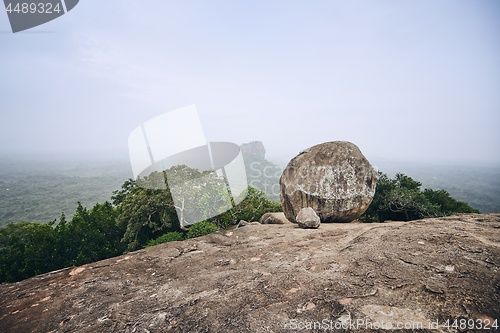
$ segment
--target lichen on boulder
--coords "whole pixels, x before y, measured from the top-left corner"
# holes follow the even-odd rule
[[[311,207],[320,217],[321,222],[349,222],[358,218],[369,206],[374,196],[376,184],[376,172],[357,146],[351,142],[341,141],[336,141],[319,144],[303,151],[289,162],[280,179],[281,202],[283,207],[284,213],[288,220],[296,223],[296,217],[302,208]]]

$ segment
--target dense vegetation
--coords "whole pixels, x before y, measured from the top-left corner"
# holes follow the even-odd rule
[[[440,164],[395,163],[397,162],[385,163],[381,162],[384,172],[393,177],[398,172],[408,175],[422,183],[422,187],[428,189],[441,190],[445,190],[454,198],[460,201],[466,202],[472,207],[484,213],[495,213],[500,212],[500,165],[459,165]]]
[[[29,158],[21,156],[14,156],[8,157],[0,156],[0,226],[13,222],[28,221],[44,223],[49,223],[63,212],[71,219],[79,201],[85,207],[91,207],[98,202],[103,202],[109,199],[113,191],[120,187],[124,180],[130,177],[130,168],[125,162],[112,160],[86,160],[82,158],[59,158],[53,157],[47,160],[42,158]]]
[[[479,211],[471,207],[466,203],[454,199],[445,190],[436,190],[426,189],[422,192],[420,188],[422,184],[403,174],[397,173],[393,179],[389,178],[386,174],[379,172],[376,190],[374,198],[370,206],[360,219],[369,222],[382,222],[387,220],[406,221],[414,220],[424,218],[450,215],[454,213],[479,213]]]
[[[78,202],[75,215],[68,221],[63,213],[60,218],[48,224],[22,222],[17,224],[12,223],[0,228],[0,282],[17,281],[31,276],[65,267],[85,264],[149,246],[171,241],[178,241],[188,238],[197,237],[235,224],[242,220],[250,221],[258,219],[263,213],[281,210],[281,205],[266,198],[265,193],[252,187],[248,187],[245,199],[231,209],[206,220],[189,226],[189,230],[183,227],[179,220],[169,187],[156,189],[144,185],[144,181],[157,181],[165,176],[160,173],[154,173],[141,182],[129,179],[123,183],[121,189],[114,192],[111,202],[98,203],[88,210]],[[447,215],[458,212],[478,212],[466,203],[455,200],[444,190],[419,190],[422,184],[403,174],[398,174],[392,179],[380,172],[377,188],[373,203],[362,217],[363,221],[410,220],[428,217]],[[174,171],[184,179],[188,176],[196,178],[203,174],[195,170],[180,167]],[[214,205],[210,198],[201,195],[198,204],[206,209],[212,209]],[[194,187],[197,192],[204,187]]]
[[[89,211],[79,204],[76,213],[71,221],[66,221],[64,214],[60,217],[58,225],[50,224],[28,223],[10,224],[0,229],[0,282],[11,281],[17,281],[31,276],[65,267],[79,265],[115,256],[123,253],[126,245],[122,242],[123,230],[116,226],[116,209],[108,202],[97,204]]]

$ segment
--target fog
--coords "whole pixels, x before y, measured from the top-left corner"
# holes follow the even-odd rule
[[[263,141],[270,159],[286,161],[305,148],[324,141],[347,140],[357,144],[368,158],[377,160],[410,161],[417,163],[462,163],[486,165],[500,164],[500,2],[487,0],[469,1],[217,1],[178,1],[84,0],[64,16],[33,29],[12,34],[5,11],[0,13],[0,153],[51,156],[55,154],[127,156],[127,139],[132,130],[149,119],[180,107],[196,104],[207,140],[241,143],[257,140]]]

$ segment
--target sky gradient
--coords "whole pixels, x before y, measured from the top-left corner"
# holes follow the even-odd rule
[[[270,158],[289,159],[305,148],[325,141],[346,140],[357,144],[366,156],[408,161],[449,163],[500,164],[500,0],[452,1],[181,1],[82,0],[71,12],[49,23],[15,34],[11,32],[6,12],[0,12],[0,153],[79,153],[127,155],[128,134],[142,123],[165,112],[192,104],[196,105],[208,140],[241,143],[257,140],[263,141]]]

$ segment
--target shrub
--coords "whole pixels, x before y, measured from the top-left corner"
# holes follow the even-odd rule
[[[163,235],[153,240],[149,241],[145,247],[148,247],[158,245],[164,243],[175,241],[180,241],[184,240],[184,234],[180,232],[168,232]]]
[[[449,193],[443,190],[433,190],[427,189],[422,192],[420,188],[422,184],[403,174],[399,173],[392,179],[385,174],[379,172],[376,190],[372,203],[360,219],[367,222],[382,222],[386,220],[395,220],[408,221],[423,218],[450,215],[454,213],[478,213],[478,211],[464,202],[458,201],[450,196]]]
[[[231,209],[215,217],[210,219],[210,222],[214,222],[218,227],[225,229],[231,225],[235,225],[241,220],[249,221],[249,222],[257,220],[264,214],[268,212],[281,212],[282,210],[281,203],[273,201],[267,199],[264,192],[249,186],[247,189],[246,196],[240,203]]]
[[[468,203],[456,200],[457,199],[452,198],[448,192],[444,190],[439,190],[425,189],[423,193],[430,202],[438,206],[439,211],[443,215],[450,215],[454,213],[480,213],[477,209],[472,208]]]
[[[209,234],[215,232],[219,230],[218,226],[213,223],[207,221],[203,221],[192,225],[189,227],[189,231],[187,233],[187,238],[193,238],[198,237]]]

